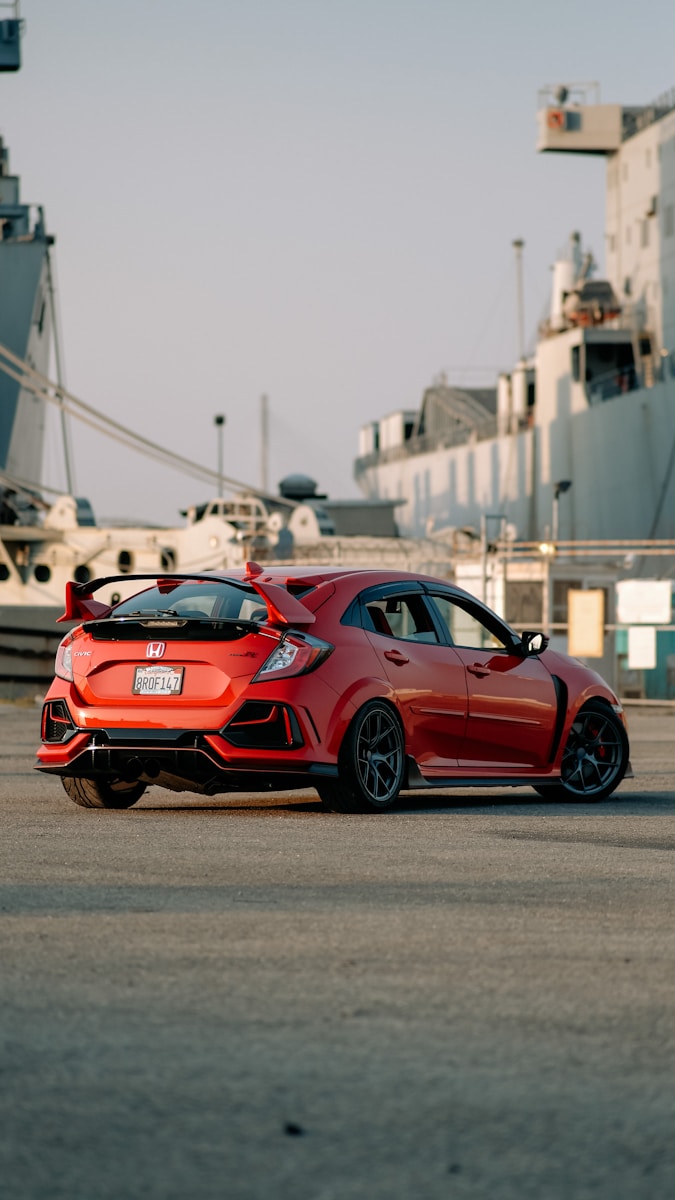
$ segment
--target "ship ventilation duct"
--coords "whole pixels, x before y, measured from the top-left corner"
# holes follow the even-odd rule
[[[553,268],[553,277],[551,307],[551,328],[556,331],[563,330],[565,323],[563,309],[564,301],[574,288],[574,263],[568,259],[562,259],[555,262]]]

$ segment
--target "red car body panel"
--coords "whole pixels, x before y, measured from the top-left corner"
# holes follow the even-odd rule
[[[417,760],[422,774],[444,773],[457,768],[459,754],[463,744],[468,714],[468,698],[464,669],[454,648],[413,642],[392,644],[391,638],[373,633],[367,636],[377,655],[383,674],[390,681],[393,696],[397,697],[399,710],[411,745],[421,747]]]
[[[516,766],[520,769],[544,768],[550,760],[557,713],[557,699],[552,677],[544,662],[534,658],[522,658],[516,655],[496,655],[489,651],[459,648],[456,652],[465,666],[469,698],[469,713],[460,764],[468,768],[487,762],[499,766]]]

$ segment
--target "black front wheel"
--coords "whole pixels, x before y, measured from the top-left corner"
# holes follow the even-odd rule
[[[324,806],[332,811],[347,812],[381,812],[391,807],[396,800],[403,783],[405,760],[403,731],[396,711],[383,701],[373,700],[363,706],[350,725],[341,748],[338,763],[338,780],[323,780],[317,787]]]
[[[569,732],[562,759],[560,781],[539,786],[534,789],[548,799],[572,801],[600,801],[610,795],[623,779],[628,764],[629,750],[625,728],[619,717],[606,704],[591,700],[576,716]]]
[[[141,797],[146,789],[146,784],[119,780],[107,781],[82,778],[62,777],[62,784],[70,799],[80,806],[88,808],[125,809],[135,804]]]

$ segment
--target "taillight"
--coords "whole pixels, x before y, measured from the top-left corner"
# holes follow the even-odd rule
[[[308,634],[285,635],[253,678],[252,682],[261,682],[273,679],[292,677],[304,674],[316,669],[334,650],[334,646]]]
[[[73,681],[72,654],[72,643],[74,639],[74,635],[72,631],[64,636],[60,643],[56,653],[55,666],[55,672],[57,676],[67,681]]]

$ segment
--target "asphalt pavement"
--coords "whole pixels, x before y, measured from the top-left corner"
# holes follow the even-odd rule
[[[324,814],[313,792],[214,799],[150,789],[138,806],[122,813],[78,809],[56,779],[32,771],[40,708],[2,703],[0,714],[0,1195],[7,1200],[436,1200],[441,1198],[663,1200],[675,1196],[675,712],[657,709],[630,710],[634,777],[604,804],[549,804],[527,789],[418,795],[387,816]]]

